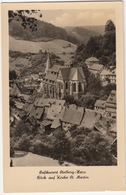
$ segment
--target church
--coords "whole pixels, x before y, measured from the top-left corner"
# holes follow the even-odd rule
[[[51,66],[49,53],[48,56],[45,71],[46,76],[43,79],[42,83],[42,87],[44,90],[44,94],[49,98],[63,99],[64,96],[70,95],[74,96],[75,99],[78,99],[80,96],[81,95],[85,93],[86,83],[86,81],[83,69],[82,67],[75,67],[67,66],[55,65]]]

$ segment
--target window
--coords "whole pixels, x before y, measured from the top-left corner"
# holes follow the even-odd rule
[[[73,86],[73,92],[76,92],[76,83],[74,83]]]
[[[82,84],[83,83],[79,82],[79,91],[82,91]]]
[[[68,83],[66,81],[66,89],[68,89]]]

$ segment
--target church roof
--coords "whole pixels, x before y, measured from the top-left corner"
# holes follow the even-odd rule
[[[64,68],[59,69],[61,70],[61,72],[63,80],[68,80],[69,78],[70,68],[66,67]]]
[[[70,69],[69,80],[84,80],[85,78],[85,77],[82,67],[74,67]]]
[[[78,67],[66,68],[67,67],[59,69],[61,70],[61,72],[63,80],[80,80],[80,81],[85,79],[85,77],[82,67]]]
[[[53,65],[50,69],[50,71],[57,72],[59,72],[59,69],[64,67],[60,65]]]

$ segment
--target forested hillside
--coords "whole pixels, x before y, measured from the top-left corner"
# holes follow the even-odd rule
[[[108,66],[116,66],[116,36],[115,27],[114,23],[110,20],[106,23],[105,27],[105,31],[104,35],[92,36],[86,44],[83,43],[78,46],[76,52],[76,59],[79,61],[84,61],[89,57],[94,56],[98,58],[103,65]]]
[[[29,29],[31,28],[24,28],[24,27],[20,18],[18,17],[16,17],[10,22],[9,27],[9,34],[14,37],[25,40],[30,40],[35,41],[44,40],[41,38],[45,37],[59,39],[67,40],[67,34],[64,28],[57,27],[49,23],[43,21],[37,20],[34,21],[34,25],[38,26],[37,27],[37,30],[33,31]]]
[[[81,43],[82,42],[86,44],[90,38],[92,36],[96,36],[100,34],[96,31],[88,29],[85,28],[87,27],[65,27],[66,31],[69,37],[70,36],[74,38],[74,39],[78,40],[78,43]]]

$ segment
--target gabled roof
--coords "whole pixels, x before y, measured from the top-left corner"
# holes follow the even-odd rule
[[[91,57],[87,59],[86,59],[85,63],[92,62],[99,62],[99,60],[95,57]]]
[[[60,69],[62,76],[63,80],[73,80],[78,81],[78,80],[82,81],[85,80],[85,76],[83,70],[83,68],[81,67],[71,67],[73,68],[67,67],[68,68],[64,67]]]
[[[31,104],[26,103],[23,108],[23,109],[28,115],[30,113],[33,108],[33,106],[35,105]]]
[[[105,108],[105,105],[106,101],[101,100],[97,100],[94,106],[102,108]]]
[[[57,72],[58,73],[60,68],[63,68],[63,66],[59,65],[53,65],[50,69],[50,71]]]
[[[84,117],[82,121],[80,126],[83,127],[85,127],[91,129],[93,128],[96,122],[98,122],[99,118],[100,118],[100,114],[98,113],[96,114],[95,110],[87,109],[85,109],[85,112]]]
[[[68,80],[69,78],[70,68],[66,67],[60,69],[63,81],[64,80]]]
[[[35,106],[42,107],[48,106],[48,107],[52,104],[54,104],[60,106],[61,105],[62,107],[65,103],[65,100],[60,100],[48,98],[47,99],[41,98],[39,98],[35,100]]]
[[[64,112],[64,115],[62,121],[68,123],[76,125],[80,125],[80,123],[81,123],[84,112],[84,109],[81,109],[83,110],[69,108],[67,107]]]
[[[81,81],[85,79],[85,77],[82,67],[74,67],[70,69],[69,80],[80,80]]]
[[[107,100],[107,104],[106,102],[107,105],[112,104],[116,104],[116,90],[112,90]]]
[[[88,69],[90,70],[99,71],[103,69],[103,65],[101,64],[94,64]]]
[[[29,116],[32,117],[32,116],[37,119],[40,119],[44,111],[44,108],[37,108],[33,107],[31,111]]]
[[[49,119],[54,120],[58,115],[58,113],[59,115],[62,109],[62,106],[57,105],[53,105],[53,103],[49,108],[47,114],[47,119]]]
[[[116,75],[116,73],[109,70],[104,70],[99,74],[107,76],[108,74],[108,76],[113,75],[117,76]]]
[[[10,96],[18,96],[21,92],[17,83],[15,83],[13,87],[14,88],[11,88],[10,92]]]
[[[53,80],[51,81],[56,81],[57,77],[57,74],[51,73],[50,70],[44,78],[44,79]]]
[[[52,123],[51,128],[55,129],[56,128],[60,127],[61,125],[61,123],[58,117],[57,118],[56,117]]]

